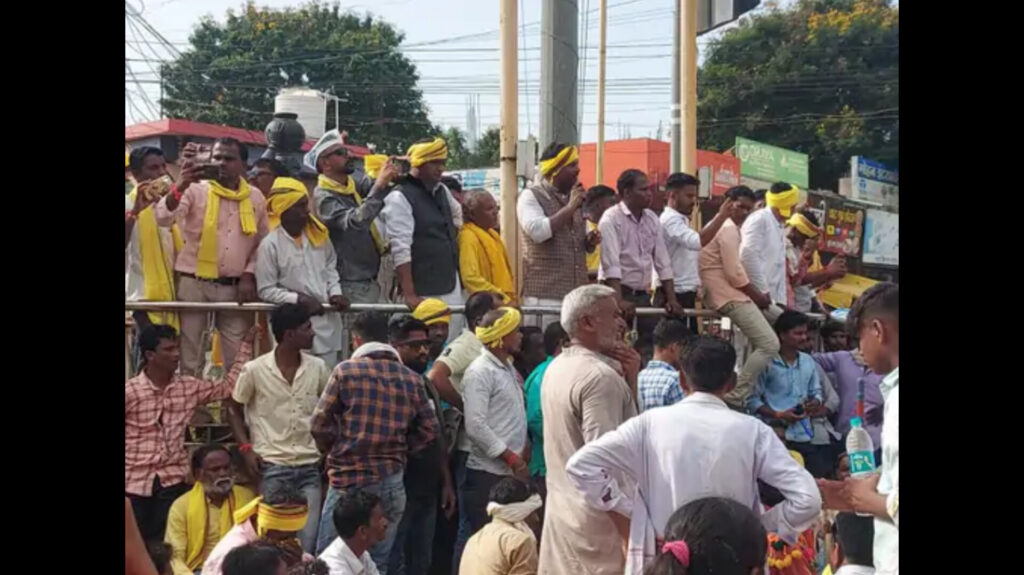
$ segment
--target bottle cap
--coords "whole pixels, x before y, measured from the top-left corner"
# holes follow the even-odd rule
[[[853,417],[851,420],[851,426],[856,428],[862,426],[862,421],[860,417]]]

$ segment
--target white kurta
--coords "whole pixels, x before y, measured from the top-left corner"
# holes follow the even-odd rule
[[[661,537],[671,515],[687,502],[708,497],[727,497],[748,506],[761,517],[765,528],[792,542],[817,519],[821,506],[821,499],[814,478],[794,460],[772,429],[755,418],[730,410],[722,400],[712,395],[698,392],[676,404],[647,411],[583,447],[569,460],[566,470],[569,480],[593,509],[604,511],[614,511],[631,518],[630,536],[626,574],[639,575],[656,554],[655,539]],[[766,513],[759,500],[757,478],[777,488],[786,499]],[[637,482],[636,489],[622,490],[615,476],[625,476],[629,482]]]

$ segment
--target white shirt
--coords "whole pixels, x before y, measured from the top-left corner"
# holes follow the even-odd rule
[[[507,449],[521,455],[525,449],[527,441],[527,424],[523,391],[517,380],[514,367],[509,363],[503,362],[485,348],[466,371],[463,378],[466,434],[471,443],[470,454],[466,464],[468,468],[484,471],[496,475],[511,475],[513,470],[499,457]]]
[[[875,533],[874,540],[874,562],[879,575],[891,575],[899,573],[899,390],[898,386],[899,374],[898,367],[883,379],[880,385],[884,400],[884,418],[881,436],[882,444],[882,460],[881,475],[877,488],[879,493],[887,497],[887,509],[892,522],[876,518],[874,524]]]
[[[698,258],[702,246],[700,234],[691,227],[689,217],[677,211],[667,205],[660,216],[664,238],[670,257],[674,275],[675,293],[696,292],[700,285]]]
[[[777,220],[771,209],[764,208],[751,214],[744,223],[741,229],[740,259],[752,284],[761,292],[768,293],[774,303],[784,305],[788,302],[786,267],[785,225]]]
[[[615,430],[582,447],[569,461],[566,468],[569,480],[593,509],[614,511],[631,518],[626,574],[639,575],[656,554],[655,537],[661,537],[671,514],[689,501],[712,496],[728,497],[748,506],[760,516],[765,529],[792,543],[817,519],[821,508],[821,498],[814,478],[791,457],[786,447],[771,428],[753,417],[730,410],[722,400],[710,394],[697,392],[675,405],[653,409],[627,421]],[[756,478],[778,488],[786,500],[762,514]],[[614,477],[618,474],[637,482],[637,491],[624,492]]]
[[[364,552],[358,559],[344,541],[338,536],[318,558],[328,564],[330,575],[379,575],[379,572],[368,551]]]
[[[533,243],[542,243],[552,238],[553,235],[549,218],[545,214],[532,189],[526,187],[519,195],[517,203],[517,214],[520,227]]]
[[[322,302],[328,301],[330,296],[342,295],[335,251],[331,242],[327,240],[319,246],[313,246],[306,235],[302,234],[297,242],[282,227],[278,227],[264,238],[259,247],[256,262],[255,273],[259,296],[263,301],[274,304],[297,303],[299,292]],[[312,350],[314,354],[320,355],[338,351],[341,347],[342,324],[340,313],[328,311],[322,315],[311,318],[315,336]]]
[[[415,220],[411,205],[403,194],[399,192],[394,192],[387,195],[380,216],[390,245],[395,267],[412,262],[411,254],[415,224]],[[449,204],[454,224],[457,229],[461,229],[463,222],[462,210],[461,206],[446,187],[442,184],[437,185],[443,189]]]
[[[857,565],[844,565],[835,571],[834,575],[876,575],[876,570],[872,567]]]

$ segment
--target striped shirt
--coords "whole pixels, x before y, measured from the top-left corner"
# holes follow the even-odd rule
[[[675,404],[682,400],[684,396],[680,384],[679,372],[668,363],[658,360],[653,360],[638,374],[638,392],[641,402],[641,411],[646,411],[653,408]]]
[[[381,359],[378,355],[341,362],[335,369],[314,412],[311,431],[320,452],[327,455],[328,476],[333,487],[339,489],[372,485],[405,469],[407,454],[424,449],[439,433],[439,422],[427,398],[421,376],[393,359]]]
[[[236,355],[235,361],[227,375],[221,381],[210,381],[176,374],[170,384],[162,389],[153,384],[144,371],[125,383],[126,428],[125,433],[125,491],[130,494],[146,497],[151,496],[154,478],[158,476],[163,487],[184,483],[189,468],[188,457],[184,446],[185,430],[196,408],[211,402],[230,398],[237,379],[245,363],[250,359],[252,351],[251,344],[243,342]]]

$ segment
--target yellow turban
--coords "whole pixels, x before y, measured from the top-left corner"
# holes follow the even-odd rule
[[[271,229],[276,229],[280,224],[282,214],[300,201],[309,201],[305,186],[301,182],[288,178],[276,178],[273,187],[274,192],[266,199],[268,223]],[[310,212],[305,230],[307,237],[314,246],[321,246],[328,237],[328,231],[326,226]],[[294,184],[298,184],[298,189],[294,189]]]
[[[521,320],[521,313],[517,309],[509,307],[498,308],[505,313],[492,325],[488,327],[480,326],[476,328],[475,333],[479,340],[485,345],[489,346],[499,341],[503,338],[512,333],[520,326]]]
[[[798,230],[800,233],[808,238],[814,238],[818,236],[820,231],[810,220],[800,213],[794,213],[787,222],[788,225]]]
[[[429,162],[442,160],[446,160],[448,156],[447,146],[444,140],[439,137],[430,142],[414,144],[408,149],[407,154],[411,167],[419,167]]]
[[[372,179],[376,180],[382,168],[388,160],[388,156],[381,154],[372,154],[364,157],[364,171]]]
[[[788,190],[776,193],[769,191],[766,195],[766,205],[770,208],[776,208],[783,217],[789,218],[792,212],[792,208],[797,205],[799,198],[799,189],[795,186],[791,185]]]
[[[269,530],[285,532],[297,532],[303,529],[308,519],[309,509],[307,505],[285,505],[275,506],[263,504],[262,497],[257,497],[246,505],[235,512],[233,517],[235,525],[241,524],[255,515],[257,519],[257,534],[262,537]]]
[[[565,167],[579,160],[578,147],[570,145],[564,148],[554,157],[548,160],[544,160],[540,161],[540,171],[543,177],[548,178],[553,178]]]
[[[446,303],[439,299],[433,298],[429,298],[423,300],[416,308],[413,313],[414,318],[424,322],[427,326],[441,323],[449,324],[451,319],[451,311]]]

